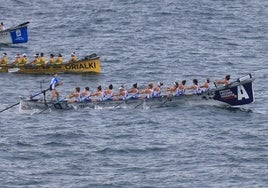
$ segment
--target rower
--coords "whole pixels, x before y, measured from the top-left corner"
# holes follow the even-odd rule
[[[35,65],[40,66],[40,62],[39,55],[38,53],[34,55],[34,60],[33,60],[28,64],[31,65]]]
[[[59,65],[63,63],[63,58],[61,53],[59,53],[57,59],[56,57],[55,64],[58,65]]]
[[[73,63],[77,61],[77,59],[74,51],[73,53],[72,51],[71,56],[68,62],[69,63]]]
[[[0,31],[6,30],[5,29],[3,22],[1,22],[0,27]]]
[[[160,96],[161,92],[161,86],[164,84],[162,82],[158,82],[156,86],[157,87],[154,87],[152,96],[153,98],[158,97]]]
[[[113,100],[113,96],[114,94],[113,90],[113,86],[111,83],[108,88],[108,90],[107,88],[104,92],[104,100]]]
[[[4,54],[3,52],[2,57],[0,60],[0,65],[2,66],[6,66],[8,62],[7,54],[5,52]]]
[[[15,66],[20,65],[18,64],[22,62],[21,61],[20,54],[16,54],[15,59],[11,64],[13,65],[17,65]]]
[[[142,94],[146,94],[146,97],[144,98],[152,98],[153,96],[153,91],[154,93],[153,87],[153,83],[149,83],[147,86],[147,88],[146,88],[139,93]]]
[[[47,63],[46,61],[46,65],[54,65],[56,61],[55,57],[54,59],[54,54],[50,54],[50,59],[49,59]]]
[[[76,87],[74,92],[67,96],[68,102],[72,103],[75,102],[80,102],[82,98],[80,91],[80,87]]]
[[[17,66],[23,66],[28,63],[27,55],[24,53],[21,58],[21,62],[17,64],[19,65]]]
[[[44,53],[40,53],[40,58],[39,58],[41,66],[42,64],[43,66],[46,62],[46,59],[44,55]]]
[[[185,84],[186,84],[186,80],[182,80],[180,84],[178,86],[175,92],[175,95],[178,96],[183,95],[184,94],[186,89]]]
[[[188,90],[193,90],[193,93],[196,94],[200,94],[202,92],[199,85],[198,84],[198,80],[197,79],[193,79],[193,84],[190,86],[185,88]]]
[[[113,95],[116,97],[112,100],[126,100],[128,95],[128,93],[125,89],[123,85],[122,84],[119,88],[119,93]]]
[[[85,87],[84,91],[81,93],[81,101],[86,102],[90,102],[91,100],[90,95],[91,97],[91,91],[90,93],[89,87]]]
[[[175,94],[178,87],[179,87],[179,83],[178,82],[174,82],[172,86],[171,87],[167,87],[166,90],[167,91],[171,92],[167,95],[170,97],[175,95],[177,94]]]
[[[231,75],[226,75],[224,79],[220,80],[217,80],[214,82],[215,86],[220,85],[224,85],[225,86],[229,84],[230,76]]]
[[[102,88],[100,84],[97,88],[97,91],[90,96],[94,96],[98,97],[98,99],[93,101],[103,101],[104,97],[104,91],[103,93]]]
[[[139,92],[137,88],[137,83],[134,83],[131,89],[127,91],[128,94],[127,99],[137,99],[138,97]]]
[[[201,85],[200,86],[200,87],[202,91],[203,92],[208,91],[210,89],[209,82],[210,84],[210,80],[208,78],[204,81],[206,82]]]

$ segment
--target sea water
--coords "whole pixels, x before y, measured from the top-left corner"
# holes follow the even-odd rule
[[[187,80],[186,85],[190,85],[193,79],[198,79],[201,84],[207,77],[212,81],[223,78],[226,74],[230,74],[233,81],[250,72],[254,78],[255,103],[242,108],[223,108],[207,105],[182,104],[177,107],[150,109],[89,109],[65,111],[53,111],[47,110],[42,113],[20,113],[17,106],[0,114],[0,187],[223,187],[267,187],[268,161],[267,77],[268,25],[268,2],[260,0],[244,1],[238,0],[232,1],[210,0],[194,1],[158,0],[134,1],[111,0],[87,1],[80,0],[44,1],[11,1],[0,4],[1,19],[7,28],[30,20],[28,29],[29,41],[25,44],[6,46],[0,46],[0,53],[7,52],[10,63],[17,53],[26,53],[29,59],[33,59],[34,54],[43,52],[48,60],[50,53],[63,55],[65,61],[74,50],[79,59],[96,52],[101,58],[102,72],[97,75],[85,74],[81,75],[60,74],[59,78],[64,84],[57,88],[63,98],[78,86],[82,88],[89,86],[91,91],[95,91],[98,84],[105,88],[113,83],[116,93],[122,84],[128,89],[137,81],[139,89],[145,88],[148,82],[163,82],[165,87],[171,86],[174,81]],[[0,75],[0,110],[19,102],[19,96],[26,97],[48,87],[51,75],[25,75],[10,73]]]

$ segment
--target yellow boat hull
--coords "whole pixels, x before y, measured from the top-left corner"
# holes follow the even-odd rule
[[[91,58],[85,58],[76,62],[72,63],[66,63],[58,65],[38,65],[40,66],[34,65],[14,66],[0,66],[0,72],[11,72],[25,74],[51,74],[56,72],[61,73],[100,73],[101,71],[100,63],[100,59],[97,55],[97,57]]]
[[[0,73],[7,73],[8,71],[8,67],[6,66],[1,66],[0,64]]]

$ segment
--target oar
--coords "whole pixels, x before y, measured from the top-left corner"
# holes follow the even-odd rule
[[[47,108],[39,112],[38,114],[40,114],[49,109],[53,106],[56,108],[54,109],[63,109],[61,103],[60,102],[54,103],[52,102],[51,106],[50,104],[49,106],[46,102],[45,104]],[[57,108],[56,105],[59,105]]]
[[[40,114],[51,108],[54,104],[49,105],[51,106],[47,106],[47,108],[39,112],[38,114]]]
[[[32,99],[37,96],[41,94],[46,94],[44,93],[50,89],[50,88],[47,89],[42,91],[30,96],[31,100]]]
[[[113,107],[115,108],[121,105],[123,105],[121,104],[128,102],[126,101],[130,99],[125,99],[127,100],[122,100],[124,101],[120,102],[116,105]]]
[[[145,99],[142,99],[142,102],[135,106],[134,109],[135,109],[141,105],[145,102]]]
[[[16,103],[0,111],[0,113],[1,113],[11,108],[20,104],[20,102]]]
[[[37,96],[44,93],[50,89],[50,88],[47,89],[40,92],[30,96],[31,100],[32,99]],[[1,113],[11,108],[20,104],[20,102],[16,103],[0,111],[0,113]]]
[[[39,112],[38,114],[40,114],[44,112],[49,109],[50,109],[51,105],[50,107],[48,107],[45,109]]]
[[[31,22],[28,21],[26,22],[25,22],[16,26],[17,27],[23,26],[29,24]]]
[[[161,104],[159,105],[159,109],[161,107],[169,101],[173,100],[172,99],[171,97],[167,96],[165,97],[167,97],[165,101]],[[163,95],[162,97],[164,97]]]
[[[24,26],[30,23],[28,20],[27,22],[25,22],[21,24],[10,27],[5,30],[6,31],[8,31],[16,29],[16,28]]]
[[[125,102],[124,100],[123,102],[121,102],[114,106],[114,108],[118,107],[119,106]]]

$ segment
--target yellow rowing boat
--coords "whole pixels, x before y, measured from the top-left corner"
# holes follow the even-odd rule
[[[101,70],[100,65],[100,58],[96,54],[92,54],[92,55],[87,56],[82,59],[72,63],[68,63],[49,65],[26,65],[28,64],[21,66],[9,65],[1,66],[0,64],[0,72],[9,72],[27,74],[51,74],[56,72],[61,73],[100,73]]]

